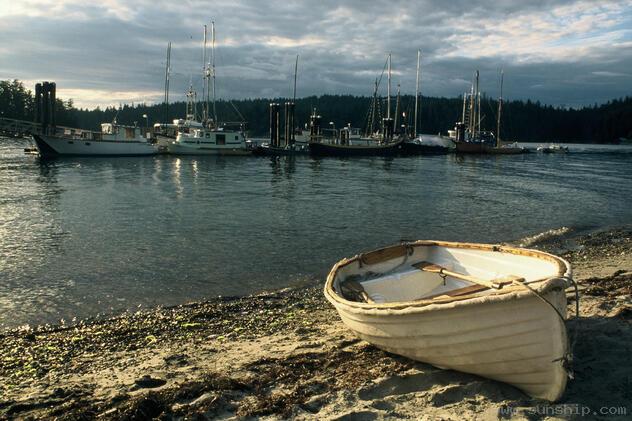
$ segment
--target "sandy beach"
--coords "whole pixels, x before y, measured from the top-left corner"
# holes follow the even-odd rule
[[[529,239],[523,245],[553,252],[569,259],[580,287],[580,318],[568,320],[568,332],[575,337],[573,376],[561,401],[553,405],[537,401],[508,385],[462,373],[440,369],[383,352],[358,339],[345,328],[331,305],[324,300],[321,284],[245,297],[218,298],[198,303],[140,311],[106,319],[82,321],[72,325],[25,327],[0,334],[0,418],[119,419],[244,418],[373,420],[390,418],[459,420],[468,419],[596,419],[630,419],[632,409],[632,229],[619,229],[584,235]],[[569,314],[575,314],[574,295],[569,293]]]

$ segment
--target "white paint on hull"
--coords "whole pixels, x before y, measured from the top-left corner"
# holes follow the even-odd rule
[[[52,136],[38,135],[38,142],[43,142],[58,155],[98,156],[122,156],[145,155],[151,155],[159,153],[158,148],[154,145],[144,141],[116,140],[118,141],[68,138]],[[48,155],[43,149],[38,143],[38,147],[43,155]]]
[[[231,145],[212,146],[188,145],[184,145],[173,142],[168,145],[168,152],[172,154],[183,155],[212,155],[235,156],[241,156],[250,155],[251,151],[242,147],[241,145],[237,145],[237,147],[231,147]]]
[[[388,259],[374,264],[359,263],[361,257],[343,260],[334,266],[327,279],[324,295],[336,308],[343,322],[361,338],[386,351],[437,366],[474,374],[512,384],[534,397],[554,401],[560,398],[565,388],[568,376],[564,363],[569,351],[565,324],[561,317],[566,318],[566,289],[571,275],[569,264],[564,260],[542,252],[491,246],[453,243],[417,242],[411,248],[413,254]],[[488,280],[510,275],[524,277],[530,287],[538,291],[539,297],[524,286],[514,285],[497,290],[487,290],[458,297],[422,298],[463,287],[463,282],[447,276],[445,284],[438,274],[419,271],[415,274],[412,265],[421,261],[430,261],[454,271]],[[360,282],[369,296],[378,296],[383,300],[378,303],[361,303],[348,300],[340,293],[340,283],[350,275],[372,278]]]

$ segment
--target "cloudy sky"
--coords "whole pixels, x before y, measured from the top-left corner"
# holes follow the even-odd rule
[[[422,93],[431,96],[455,96],[468,89],[474,70],[480,69],[482,90],[493,96],[498,94],[499,68],[505,69],[505,97],[516,99],[529,98],[553,105],[580,106],[632,94],[632,0],[609,1],[537,0],[453,0],[317,0],[217,0],[213,1],[103,0],[91,3],[80,0],[0,0],[0,79],[22,79],[30,88],[38,80],[56,81],[62,98],[73,98],[76,105],[89,108],[128,102],[161,102],[163,93],[166,42],[173,42],[171,98],[181,100],[190,80],[201,92],[202,52],[202,26],[215,20],[217,36],[216,60],[218,97],[229,98],[290,96],[295,55],[300,54],[298,96],[328,93],[371,94],[373,80],[381,72],[387,52],[392,52],[394,87],[399,83],[403,92],[413,94],[417,48],[422,50]]]

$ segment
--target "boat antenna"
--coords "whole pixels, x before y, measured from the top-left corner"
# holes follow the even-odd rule
[[[166,58],[165,81],[165,90],[164,94],[165,112],[164,121],[167,122],[169,121],[169,93],[170,71],[170,66],[171,46],[171,42],[169,42],[167,48]]]
[[[500,94],[498,104],[497,126],[496,137],[496,147],[500,147],[501,142],[500,133],[500,128],[501,116],[502,108],[503,96],[502,98],[503,90],[504,69],[501,69],[500,90]]]
[[[213,114],[215,125],[217,125],[216,97],[216,89],[215,82],[216,78],[215,65],[215,41],[216,39],[215,34],[215,30],[214,21],[212,21],[212,51],[211,55],[212,59],[212,90],[213,110]]]
[[[419,82],[420,76],[420,66],[421,52],[418,48],[417,55],[417,60],[416,83],[416,93],[415,98],[414,121],[414,137],[417,138],[418,128],[417,124],[418,122],[418,116],[419,90],[420,80]]]

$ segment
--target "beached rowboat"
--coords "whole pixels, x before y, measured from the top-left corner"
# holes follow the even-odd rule
[[[324,292],[326,297],[336,308],[343,322],[361,338],[386,351],[437,366],[475,374],[511,384],[534,397],[554,401],[560,398],[565,388],[568,375],[566,365],[570,355],[565,323],[566,313],[566,289],[572,282],[570,265],[563,259],[541,251],[493,245],[428,241],[418,241],[385,248],[342,260],[334,266],[328,276]]]

